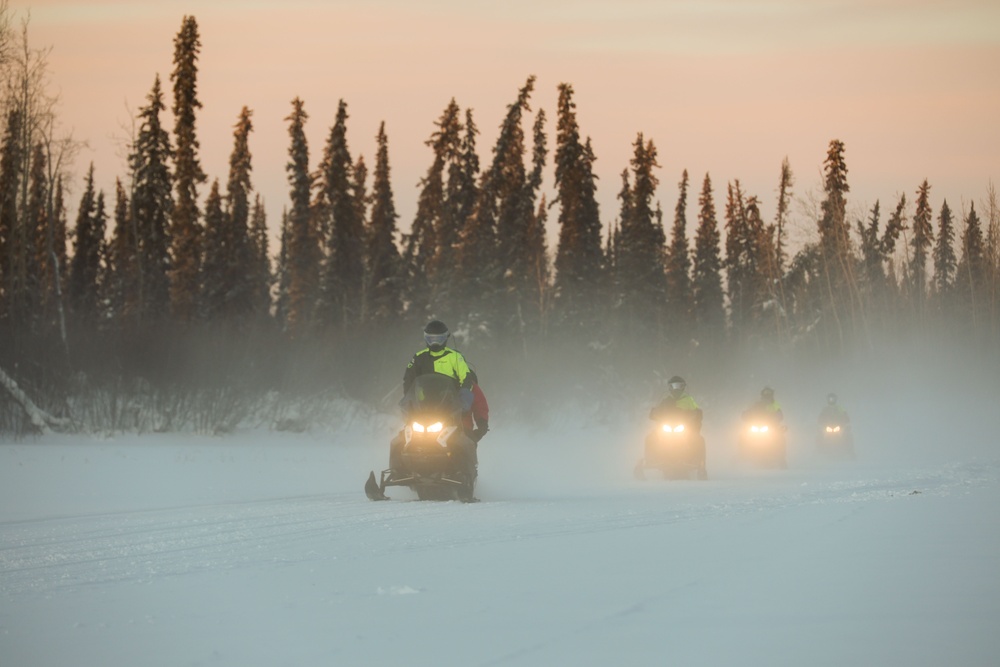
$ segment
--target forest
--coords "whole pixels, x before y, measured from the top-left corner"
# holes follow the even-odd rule
[[[304,129],[309,117],[303,98],[288,101],[288,200],[279,220],[269,220],[252,180],[253,109],[243,107],[235,124],[228,174],[208,175],[201,168],[197,130],[199,34],[195,16],[185,16],[176,35],[169,81],[157,76],[135,118],[137,131],[128,148],[128,173],[118,174],[114,193],[96,189],[93,165],[73,188],[83,194],[66,201],[77,145],[57,133],[55,96],[45,87],[46,50],[29,46],[27,23],[19,24],[3,2],[0,16],[0,432],[20,435],[47,430],[228,432],[247,424],[303,430],[331,400],[348,399],[381,411],[395,407],[406,362],[422,344],[420,331],[430,318],[444,320],[499,408],[528,419],[566,400],[607,407],[611,396],[643,401],[665,377],[680,372],[697,377],[706,391],[748,364],[792,366],[805,373],[828,363],[862,364],[891,350],[913,349],[914,358],[956,348],[994,360],[1000,351],[1000,203],[992,186],[960,210],[933,199],[931,182],[903,184],[897,200],[875,203],[862,220],[849,216],[848,146],[833,137],[821,162],[824,188],[810,219],[812,238],[793,247],[787,233],[795,218],[795,178],[788,161],[776,166],[776,202],[765,202],[735,181],[716,184],[708,174],[677,173],[678,200],[662,203],[656,194],[662,178],[655,139],[636,133],[630,162],[622,168],[615,211],[599,211],[592,143],[578,123],[573,85],[562,82],[553,114],[532,109],[533,75],[511,98],[494,146],[480,147],[473,111],[448,102],[426,141],[431,158],[418,189],[416,215],[402,225],[395,206],[388,137],[383,126],[374,156],[351,155],[344,99],[314,162]],[[271,247],[269,229],[280,230],[278,247]]]

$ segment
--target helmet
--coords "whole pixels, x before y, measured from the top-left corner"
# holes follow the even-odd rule
[[[447,326],[439,320],[431,320],[424,328],[424,340],[428,347],[433,353],[442,350],[450,335]]]
[[[774,391],[770,386],[765,386],[761,391],[760,395],[763,399],[768,400],[773,400],[774,395]]]
[[[686,382],[681,376],[672,376],[668,382],[668,387],[669,385],[671,395],[680,396],[686,388]]]
[[[836,404],[838,399],[836,394],[831,392],[827,396],[827,400],[828,404],[832,405]]]

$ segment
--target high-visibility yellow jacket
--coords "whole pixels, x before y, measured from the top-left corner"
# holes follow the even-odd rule
[[[437,373],[454,378],[460,388],[471,389],[471,378],[469,378],[469,366],[461,353],[451,348],[445,347],[439,351],[433,352],[428,347],[414,354],[404,373],[403,384],[404,396],[408,393],[415,378],[428,373]]]

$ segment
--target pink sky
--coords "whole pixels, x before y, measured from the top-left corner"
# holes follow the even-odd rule
[[[287,203],[288,116],[294,96],[304,99],[312,166],[319,160],[340,98],[348,102],[348,148],[373,168],[377,126],[385,120],[400,228],[407,229],[416,208],[417,184],[431,162],[425,142],[450,98],[475,111],[481,160],[487,165],[503,114],[529,75],[538,75],[531,108],[547,111],[550,161],[544,188],[551,193],[557,85],[573,84],[582,134],[591,137],[596,154],[602,219],[606,226],[617,216],[616,195],[638,131],[657,144],[660,162],[658,199],[671,220],[683,169],[692,177],[688,216],[691,234],[702,178],[711,173],[721,214],[727,183],[739,178],[746,192],[760,197],[765,218],[772,217],[781,162],[787,155],[796,178],[795,194],[805,200],[821,193],[822,165],[830,139],[845,141],[853,215],[864,216],[878,198],[885,214],[903,192],[911,202],[922,179],[929,179],[935,212],[945,198],[954,212],[981,201],[1000,173],[1000,4],[992,0],[610,0],[507,0],[503,2],[358,0],[63,2],[10,0],[10,7],[20,17],[30,8],[29,35],[35,47],[50,46],[51,88],[59,94],[62,129],[89,144],[76,161],[72,217],[88,162],[94,161],[98,183],[111,196],[115,178],[126,174],[119,146],[159,72],[172,105],[170,82],[174,38],[185,14],[195,13],[200,33],[198,134],[202,164],[209,177],[226,181],[234,125],[244,104],[253,110],[253,183],[265,199],[272,229]],[[799,210],[800,239],[812,233],[812,222]]]

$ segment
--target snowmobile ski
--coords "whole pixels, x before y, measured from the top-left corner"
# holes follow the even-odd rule
[[[381,486],[376,479],[373,470],[365,484],[365,491],[366,495],[369,499],[374,501],[385,500],[389,500],[389,497],[384,494],[384,487]]]

